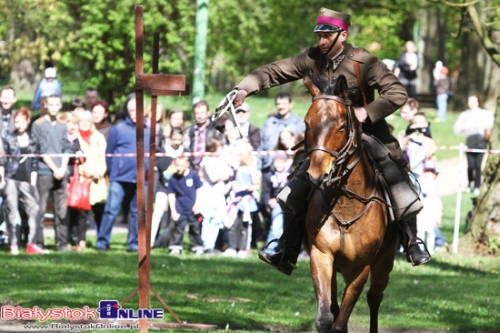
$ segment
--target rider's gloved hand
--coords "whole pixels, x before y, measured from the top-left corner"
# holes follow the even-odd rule
[[[236,97],[234,100],[233,105],[235,109],[242,105],[245,99],[248,94],[245,90],[238,90],[238,92]]]
[[[363,107],[353,107],[354,112],[356,117],[358,120],[358,121],[362,123],[366,121],[368,117],[368,114],[365,108]]]

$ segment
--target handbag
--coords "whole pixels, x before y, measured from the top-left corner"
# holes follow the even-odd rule
[[[68,186],[68,191],[67,206],[71,208],[90,211],[91,207],[89,198],[90,192],[90,181],[85,181],[81,182],[77,164],[74,164],[74,169],[73,176],[71,176]]]

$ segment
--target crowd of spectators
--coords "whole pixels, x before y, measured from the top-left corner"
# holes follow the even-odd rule
[[[136,154],[136,102],[134,94],[129,95],[120,112],[112,115],[106,101],[100,99],[97,89],[87,88],[82,99],[73,98],[67,108],[63,107],[61,85],[53,68],[48,68],[31,104],[34,114],[25,106],[13,109],[17,101],[15,89],[7,85],[0,90],[1,123],[0,168],[0,225],[4,222],[11,254],[19,254],[19,244],[25,242],[27,254],[47,254],[43,231],[48,209],[52,211],[56,251],[79,252],[89,247],[86,238],[88,226],[94,227],[97,237],[94,248],[101,252],[109,251],[115,220],[128,224],[129,233],[126,245],[129,251],[138,251],[137,206],[137,180],[136,159],[130,157]],[[152,105],[145,106],[144,139],[148,143],[150,127],[155,126],[157,156],[155,166],[148,165],[149,160],[145,159],[145,180],[147,185],[154,187],[154,207],[152,216],[151,243],[153,247],[167,247],[173,256],[188,250],[183,244],[184,232],[188,229],[192,252],[199,254],[220,253],[224,256],[246,258],[259,241],[268,243],[280,236],[283,229],[283,213],[276,199],[277,194],[287,183],[292,169],[293,147],[303,139],[305,128],[303,120],[292,112],[293,102],[289,93],[278,93],[275,98],[276,110],[270,112],[261,129],[250,123],[251,106],[245,102],[234,111],[244,138],[240,138],[232,121],[226,118],[217,126],[211,120],[211,109],[206,101],[198,101],[188,113],[175,107],[168,110],[159,102],[156,111],[156,124],[151,123]],[[435,154],[436,148],[426,114],[419,111],[418,101],[410,97],[401,110],[401,117],[409,123],[406,129],[396,134],[418,183],[425,208],[418,220],[419,237],[425,239],[431,254],[437,246],[447,245],[439,229],[441,221],[442,206],[435,190],[439,169]],[[477,96],[471,96],[468,110],[462,114],[455,127],[457,134],[465,134],[470,138],[482,137],[482,144],[488,140],[492,122],[490,113],[478,107]],[[90,211],[67,207],[68,179],[75,175],[90,183]],[[479,194],[480,168],[481,153],[468,153],[470,191]],[[483,127],[470,129],[468,115],[475,116],[485,114]],[[155,183],[147,184],[147,172],[149,166],[155,169]],[[468,142],[472,148],[484,148],[485,144],[477,145]],[[403,57],[411,58],[411,45]],[[446,73],[441,67],[438,72],[442,80]],[[187,127],[188,115],[193,123]],[[439,114],[445,118],[446,109]],[[271,244],[269,250],[276,250]]]
[[[3,87],[0,93],[2,120],[0,127],[2,137],[0,166],[2,213],[11,253],[15,255],[19,253],[21,244],[26,243],[26,254],[49,254],[43,231],[50,213],[55,233],[54,251],[79,252],[91,247],[103,252],[110,250],[113,226],[117,220],[128,225],[127,249],[133,252],[138,250],[137,209],[137,180],[136,159],[130,157],[136,154],[136,100],[133,94],[129,95],[121,113],[113,115],[108,108],[108,103],[100,99],[97,89],[88,88],[81,98],[73,98],[67,107],[63,106],[61,83],[57,82],[54,69],[47,69],[32,104],[33,115],[27,107],[12,108],[17,103],[15,89],[9,86]],[[225,129],[222,133],[210,119],[211,109],[207,101],[200,101],[193,106],[191,115],[178,108],[167,109],[159,102],[156,111],[157,124],[151,124],[151,105],[146,105],[144,115],[144,140],[148,143],[150,126],[155,126],[157,159],[154,166],[148,166],[149,159],[145,159],[145,179],[147,186],[154,186],[154,204],[151,240],[152,247],[167,247],[173,256],[188,250],[198,254],[220,253],[224,256],[246,258],[251,248],[270,237],[279,237],[283,227],[281,212],[275,196],[288,180],[293,153],[291,149],[303,135],[304,124],[301,118],[292,113],[292,98],[287,92],[276,95],[276,112],[271,111],[262,129],[250,124],[250,104],[244,103],[235,111],[243,139],[230,119],[221,119]],[[69,178],[75,176],[90,183],[90,211],[67,207]],[[88,227],[94,228],[97,235],[95,245],[86,241]],[[155,180],[153,184],[147,184],[147,171],[149,167],[155,168]],[[189,250],[183,245],[184,233],[188,229],[191,246]],[[275,156],[255,153],[263,150],[283,152]],[[187,126],[187,116],[192,116],[192,124]]]

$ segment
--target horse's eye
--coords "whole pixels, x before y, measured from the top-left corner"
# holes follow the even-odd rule
[[[345,124],[347,123],[345,123],[341,125],[339,129],[339,132],[341,132],[345,131],[347,125]]]

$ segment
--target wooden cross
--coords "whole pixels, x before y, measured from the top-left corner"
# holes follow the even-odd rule
[[[136,59],[135,67],[136,71],[136,112],[137,172],[138,239],[138,263],[139,285],[120,305],[124,305],[139,291],[139,309],[149,309],[149,295],[151,291],[175,319],[177,323],[150,322],[146,319],[139,319],[140,333],[147,333],[149,327],[194,329],[199,330],[208,330],[217,329],[217,325],[183,323],[150,284],[150,261],[151,239],[151,226],[154,195],[153,191],[154,185],[154,174],[156,138],[156,116],[157,96],[164,95],[187,95],[188,88],[186,84],[184,75],[170,75],[158,74],[159,46],[159,33],[154,33],[153,48],[153,61],[152,68],[153,74],[144,74],[143,63],[143,46],[144,42],[143,21],[143,7],[139,5],[135,7]],[[144,142],[144,90],[150,90],[152,94],[151,109],[151,125],[149,143],[149,151],[148,188],[147,205],[145,201],[145,166],[144,159],[145,155]],[[109,320],[70,320],[71,324],[109,323]],[[136,325],[134,320],[117,320],[124,325]]]
[[[136,57],[135,67],[136,71],[136,108],[137,116],[136,123],[137,129],[136,133],[137,147],[137,195],[138,217],[138,262],[139,286],[123,301],[122,305],[139,291],[139,308],[144,309],[149,308],[149,294],[151,290],[162,304],[175,319],[177,323],[148,323],[148,319],[140,319],[140,333],[147,332],[148,327],[173,327],[203,330],[216,329],[216,325],[192,324],[184,324],[150,284],[150,270],[151,228],[154,194],[154,174],[156,138],[156,116],[157,96],[164,95],[187,95],[186,79],[184,75],[172,75],[158,74],[159,46],[159,33],[154,33],[152,74],[145,74],[143,66],[143,50],[144,42],[143,19],[143,7],[139,5],[135,7]],[[149,143],[149,159],[147,204],[145,204],[145,193],[144,136],[144,90],[150,90],[152,95],[151,108],[151,123]]]

